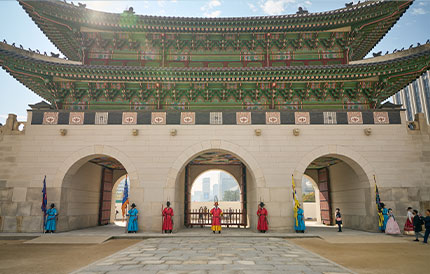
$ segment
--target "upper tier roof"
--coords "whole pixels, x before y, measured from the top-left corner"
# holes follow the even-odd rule
[[[72,60],[82,60],[80,32],[85,31],[141,32],[186,33],[241,33],[248,32],[257,33],[341,31],[350,33],[349,55],[351,60],[358,60],[363,58],[379,41],[396,22],[413,2],[413,0],[401,1],[370,1],[331,11],[325,12],[271,16],[220,18],[169,17],[136,15],[128,12],[118,14],[96,11],[54,0],[38,1],[18,0],[25,10],[40,28],[65,56]]]

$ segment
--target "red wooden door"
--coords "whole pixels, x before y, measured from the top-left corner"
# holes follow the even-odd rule
[[[332,217],[332,213],[330,199],[330,184],[329,179],[328,168],[323,168],[318,170],[318,185],[320,193],[320,201],[321,219],[324,225],[325,224],[332,224],[333,222]]]
[[[113,169],[103,168],[102,173],[101,189],[99,213],[99,225],[104,225],[109,224],[110,220],[111,206],[112,195],[113,179]]]

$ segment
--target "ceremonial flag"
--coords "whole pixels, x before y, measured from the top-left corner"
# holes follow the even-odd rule
[[[298,225],[298,208],[300,205],[298,201],[297,196],[295,185],[294,177],[292,174],[292,191],[294,202],[294,214],[296,225],[297,227]]]
[[[380,229],[384,228],[383,227],[384,219],[381,209],[381,207],[380,202],[381,204],[379,192],[376,182],[376,178],[374,174],[375,188],[376,205],[378,216],[378,224]]]
[[[44,213],[43,224],[45,228],[45,220],[47,208],[47,201],[46,184],[46,177],[45,175],[43,183],[42,196],[42,202],[41,209]]]
[[[125,184],[123,194],[122,205],[121,209],[122,207],[122,215],[124,219],[126,209],[129,203],[128,196],[128,192],[127,175],[126,177]]]

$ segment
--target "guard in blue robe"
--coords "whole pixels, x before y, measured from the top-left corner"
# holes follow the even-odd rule
[[[137,211],[136,206],[134,203],[131,205],[131,209],[129,210],[127,215],[129,216],[128,226],[127,229],[128,233],[136,233],[138,230],[138,209]]]
[[[295,222],[295,229],[296,233],[304,233],[305,229],[304,214],[304,210],[299,207],[298,206],[297,213],[297,222]]]
[[[51,208],[46,211],[46,216],[45,229],[46,233],[54,233],[56,229],[56,224],[58,213],[55,207],[55,205],[53,202],[51,205]]]
[[[383,223],[382,232],[385,232],[387,223],[389,218],[388,214],[388,210],[385,207],[384,203],[380,203],[382,210],[383,217],[384,219]]]

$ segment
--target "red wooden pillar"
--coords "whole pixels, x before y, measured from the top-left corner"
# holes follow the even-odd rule
[[[112,197],[113,179],[113,170],[108,168],[103,168],[102,172],[101,189],[100,196],[99,219],[99,225],[104,225],[109,224],[110,220],[111,204]]]
[[[331,207],[330,194],[330,187],[329,172],[328,168],[323,168],[318,170],[318,185],[320,193],[320,199],[321,219],[324,225],[325,224],[333,224],[332,211]]]

